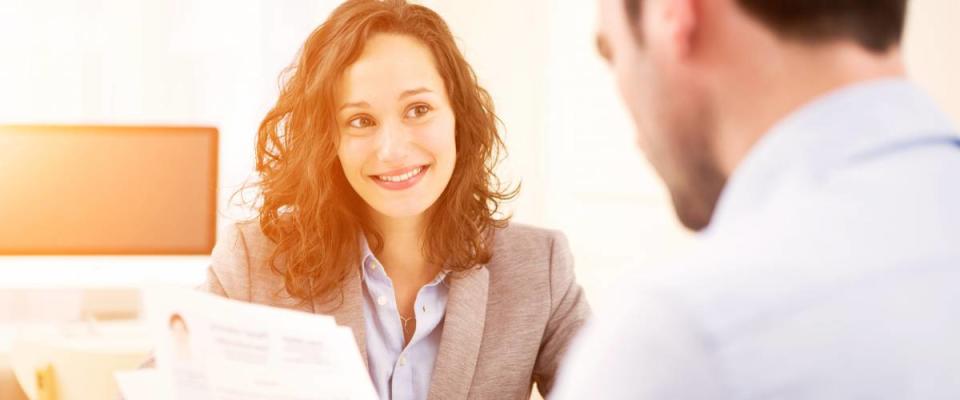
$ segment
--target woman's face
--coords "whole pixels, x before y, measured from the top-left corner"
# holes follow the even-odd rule
[[[455,121],[443,80],[436,68],[432,52],[418,40],[409,36],[392,34],[376,34],[369,39],[357,61],[346,69],[339,83],[337,121],[340,133],[338,155],[344,174],[352,187],[371,209],[383,216],[397,218],[421,216],[439,198],[451,178],[456,160]]]

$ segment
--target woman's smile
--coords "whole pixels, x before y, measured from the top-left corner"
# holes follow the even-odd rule
[[[403,190],[411,187],[418,183],[426,173],[430,166],[430,164],[408,167],[391,171],[383,174],[371,175],[373,181],[383,188],[390,190]]]

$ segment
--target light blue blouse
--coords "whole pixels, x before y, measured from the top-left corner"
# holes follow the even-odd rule
[[[380,398],[386,400],[427,399],[434,365],[439,346],[448,294],[448,288],[445,283],[446,273],[442,272],[432,281],[419,290],[415,303],[416,330],[410,342],[405,347],[402,323],[398,313],[394,288],[391,279],[385,272],[382,265],[376,258],[365,239],[361,239],[362,245],[362,274],[364,293],[364,309],[368,371]]]

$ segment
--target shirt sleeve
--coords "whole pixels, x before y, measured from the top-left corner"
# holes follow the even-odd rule
[[[706,337],[691,314],[664,295],[634,290],[629,293],[621,293],[626,305],[589,322],[583,333],[577,339],[561,372],[553,399],[609,398],[613,399],[719,399],[727,397]]]

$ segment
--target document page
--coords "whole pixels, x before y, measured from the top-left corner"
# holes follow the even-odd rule
[[[332,317],[236,301],[194,290],[158,288],[146,290],[144,294],[144,315],[156,341],[156,369],[177,400],[209,399],[226,400],[340,400],[364,400],[377,398],[351,330],[337,325]]]

